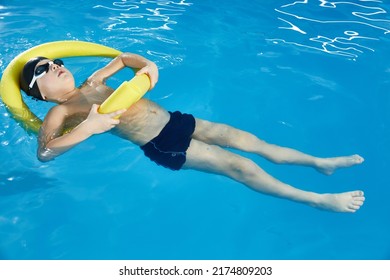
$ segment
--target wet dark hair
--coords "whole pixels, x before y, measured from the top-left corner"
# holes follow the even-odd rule
[[[34,71],[36,66],[40,61],[48,59],[49,58],[43,57],[36,57],[31,59],[25,64],[23,69],[20,74],[20,79],[19,83],[21,88],[27,95],[31,96],[36,99],[40,100],[44,100],[38,87],[37,82],[35,82],[32,88],[29,88],[29,84],[30,84],[34,76]]]

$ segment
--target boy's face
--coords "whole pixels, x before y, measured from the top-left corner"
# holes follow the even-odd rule
[[[54,64],[49,65],[49,68],[46,74],[44,75],[36,81],[37,83],[43,98],[49,100],[57,100],[61,98],[65,94],[70,92],[75,89],[75,81],[73,76],[71,72],[63,66],[61,66]],[[46,59],[41,61],[37,64],[35,68],[41,65],[47,64],[50,60]]]

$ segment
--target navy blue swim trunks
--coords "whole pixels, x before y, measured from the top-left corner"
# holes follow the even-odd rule
[[[170,120],[156,137],[144,145],[140,147],[144,152],[145,155],[157,164],[173,170],[180,170],[186,161],[186,152],[190,144],[192,135],[195,129],[195,118],[190,114],[185,114],[177,111],[175,112],[169,112],[170,116]]]

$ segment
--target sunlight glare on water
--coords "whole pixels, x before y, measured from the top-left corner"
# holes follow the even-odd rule
[[[304,48],[326,52],[330,54],[344,56],[351,59],[355,59],[365,52],[373,52],[376,50],[371,47],[373,41],[379,41],[380,37],[390,32],[390,20],[384,7],[376,6],[382,2],[374,1],[358,1],[354,2],[342,1],[304,1],[297,1],[283,5],[274,9],[278,14],[278,18],[283,24],[279,29],[291,30],[297,32],[291,42],[284,39],[275,38],[267,39],[275,43],[289,44]]]

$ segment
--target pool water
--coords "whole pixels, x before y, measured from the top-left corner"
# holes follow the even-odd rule
[[[81,40],[94,42],[142,55],[156,62],[160,70],[160,80],[157,87],[146,96],[169,109],[192,113],[197,117],[230,124],[254,133],[269,142],[298,149],[319,156],[333,156],[360,153],[365,159],[364,164],[340,171],[329,177],[303,167],[274,165],[259,157],[245,154],[274,176],[285,182],[304,189],[322,192],[339,192],[362,188],[368,198],[363,208],[355,214],[337,214],[319,211],[302,205],[258,194],[224,177],[191,171],[172,172],[149,161],[135,145],[106,133],[91,138],[52,162],[42,163],[36,159],[37,140],[35,136],[27,134],[9,115],[2,102],[0,108],[0,259],[390,259],[390,253],[390,181],[388,175],[390,154],[389,113],[390,54],[390,5],[388,1],[367,1],[351,0],[342,2],[318,1],[227,1],[219,2],[207,0],[147,1],[27,1],[8,0],[0,2],[0,67],[2,72],[17,54],[38,44],[58,40]],[[78,84],[109,60],[102,58],[65,58],[66,66],[76,75]],[[32,111],[42,118],[52,105],[24,98]],[[109,85],[116,86],[130,77],[130,72],[123,71],[109,81]]]

